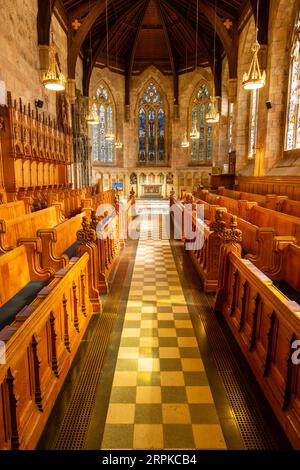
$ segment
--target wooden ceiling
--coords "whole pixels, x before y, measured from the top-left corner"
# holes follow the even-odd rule
[[[126,73],[127,68],[131,68],[131,75],[140,73],[148,66],[152,64],[159,68],[164,74],[174,74],[174,68],[177,74],[185,72],[195,66],[196,60],[196,34],[197,0],[109,0],[108,5],[108,48],[107,43],[106,10],[102,11],[93,24],[83,43],[82,50],[85,56],[92,59],[93,65],[104,67],[108,62],[110,67],[116,69],[121,73]],[[199,33],[197,57],[197,64],[203,66],[211,66],[213,59],[214,29],[214,18],[208,20],[208,15],[204,13],[204,8],[208,6],[214,12],[215,0],[199,0]],[[216,0],[217,10],[217,19],[223,24],[226,19],[233,23],[227,31],[228,36],[232,38],[241,19],[250,8],[250,0]],[[91,10],[99,0],[60,0],[69,23],[76,19],[83,23]],[[217,58],[224,54],[223,43],[217,34]]]

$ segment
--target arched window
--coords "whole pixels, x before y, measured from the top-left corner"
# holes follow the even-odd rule
[[[254,159],[256,154],[257,146],[257,132],[258,112],[259,90],[252,90],[250,96],[250,112],[249,127],[249,131],[248,158],[250,159]]]
[[[209,90],[205,84],[202,84],[194,93],[191,104],[190,117],[190,132],[196,128],[199,133],[199,139],[195,140],[192,140],[191,149],[191,158],[193,163],[203,163],[212,161],[213,141],[213,131],[212,124],[206,123],[206,114],[210,111],[211,107]]]
[[[138,131],[139,139],[139,144],[138,161],[142,164],[158,164],[165,161],[166,147],[166,112],[165,103],[160,92],[154,82],[150,81],[144,90],[140,99],[139,98],[138,117],[138,123],[139,127]]]
[[[286,131],[286,150],[290,150],[300,148],[300,112],[299,101],[300,85],[299,87],[300,79],[300,13],[295,28],[291,57],[289,90],[287,122]]]
[[[115,148],[114,141],[111,136],[115,134],[115,116],[113,99],[108,88],[104,83],[100,83],[95,96],[93,106],[93,111],[99,116],[99,125],[93,125],[93,158],[95,162],[106,163],[113,163],[115,154]]]

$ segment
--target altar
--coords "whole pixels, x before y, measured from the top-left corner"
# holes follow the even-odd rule
[[[144,197],[149,197],[153,198],[157,197],[160,198],[162,197],[162,185],[160,184],[146,184],[142,185],[142,192],[141,196]]]

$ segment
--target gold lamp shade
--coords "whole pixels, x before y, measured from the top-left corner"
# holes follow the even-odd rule
[[[57,92],[65,90],[66,83],[66,79],[64,75],[60,70],[56,57],[56,48],[53,39],[53,32],[51,38],[51,42],[49,54],[49,65],[48,72],[44,73],[42,81],[46,89]]]
[[[210,111],[206,114],[206,122],[209,123],[213,124],[214,123],[218,123],[220,118],[220,116],[218,112],[216,110],[216,105],[215,107],[216,100],[214,96],[211,101],[211,107]]]
[[[260,89],[264,87],[266,82],[266,71],[261,72],[258,57],[258,53],[260,49],[260,44],[256,41],[253,45],[251,50],[253,55],[252,59],[248,73],[244,73],[243,78],[243,88],[247,90],[253,90]]]

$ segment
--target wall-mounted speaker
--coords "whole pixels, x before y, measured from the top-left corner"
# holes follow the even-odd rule
[[[267,109],[272,109],[273,105],[271,100],[267,100],[269,101],[266,101],[266,105]]]
[[[36,107],[39,108],[43,108],[44,102],[41,100],[36,100],[35,103]]]

